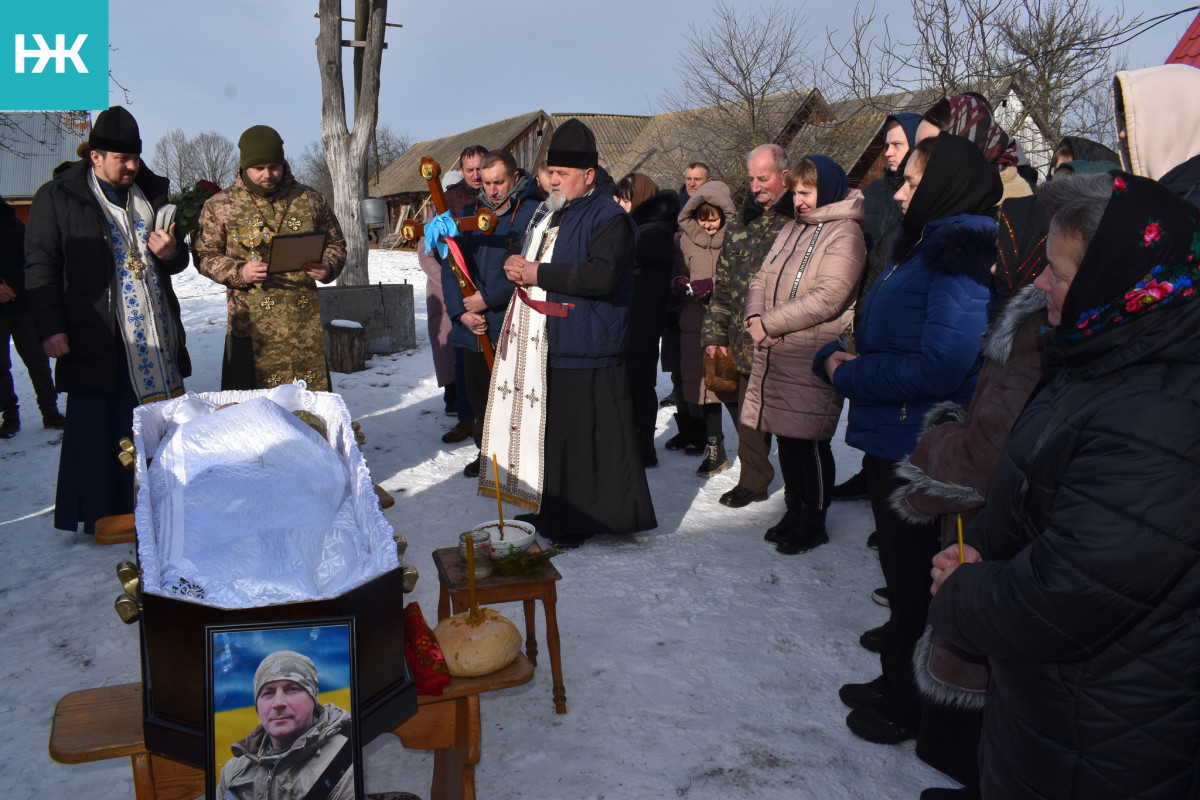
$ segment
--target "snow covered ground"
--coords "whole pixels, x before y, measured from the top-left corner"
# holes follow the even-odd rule
[[[597,539],[554,560],[562,575],[558,607],[568,714],[554,715],[547,656],[529,684],[482,697],[482,756],[475,775],[480,798],[652,800],[659,798],[915,798],[924,787],[955,785],[917,759],[911,742],[892,747],[869,744],[850,734],[837,690],[843,682],[869,680],[878,674],[878,658],[858,645],[860,632],[885,622],[887,612],[869,599],[870,590],[882,582],[875,554],[863,545],[872,527],[866,502],[834,504],[829,517],[831,543],[805,555],[780,557],[761,535],[784,511],[780,478],[776,477],[769,500],[735,511],[716,502],[736,482],[738,466],[706,481],[693,473],[700,459],[661,449],[674,430],[669,408],[661,410],[658,428],[660,467],[647,472],[660,527],[639,536]],[[6,798],[131,798],[134,792],[128,759],[65,767],[49,760],[47,745],[54,703],[70,690],[136,681],[140,675],[137,628],[121,624],[111,604],[120,591],[113,566],[134,556],[132,546],[98,547],[90,537],[53,530],[51,519],[60,436],[40,428],[29,380],[12,352],[26,428],[0,446],[0,681],[0,794]],[[494,502],[480,497],[460,471],[476,452],[470,443],[443,446],[439,436],[454,423],[444,413],[425,334],[424,278],[412,253],[372,251],[371,274],[375,281],[415,283],[418,349],[369,359],[367,371],[333,378],[367,438],[364,451],[374,479],[397,498],[385,516],[410,542],[407,558],[423,574],[413,596],[432,623],[437,613],[437,579],[429,553],[454,543],[459,532],[495,516]],[[190,270],[176,281],[195,370],[188,389],[218,390],[226,313],[223,289]],[[364,748],[367,792],[406,790],[428,797],[433,758],[384,735]],[[833,446],[841,477],[856,469],[860,455],[845,445],[840,431]],[[523,630],[519,605],[500,606]],[[736,451],[736,437],[727,431],[727,448]],[[670,389],[665,375],[659,385],[660,397]]]

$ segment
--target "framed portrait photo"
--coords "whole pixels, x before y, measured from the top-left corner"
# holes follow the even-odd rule
[[[266,800],[269,786],[277,792],[286,787],[289,796],[344,800],[364,798],[357,702],[354,618],[338,618],[316,620],[207,626],[207,797],[216,800]]]

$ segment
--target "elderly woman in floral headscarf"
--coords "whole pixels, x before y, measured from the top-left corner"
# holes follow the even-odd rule
[[[1200,303],[1193,302],[1200,275],[1200,212],[1154,181],[1116,172],[1056,180],[1039,193],[1053,212],[1047,246],[1049,266],[1035,282],[1047,298],[1046,374],[1015,426],[990,483],[985,512],[968,527],[962,566],[957,543],[934,559],[933,630],[964,649],[988,657],[990,672],[979,757],[984,798],[1195,798],[1200,778],[1200,630],[1196,615],[1200,603],[1200,446]]]

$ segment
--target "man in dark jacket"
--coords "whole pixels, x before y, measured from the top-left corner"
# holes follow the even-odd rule
[[[722,495],[720,501],[723,505],[739,508],[765,499],[775,472],[769,460],[771,442],[769,434],[741,424],[740,415],[753,361],[753,344],[743,325],[746,296],[750,281],[758,271],[776,237],[786,223],[794,218],[792,195],[785,187],[789,164],[780,145],[768,144],[755,149],[747,156],[747,169],[752,195],[743,206],[741,224],[730,223],[716,267],[713,294],[701,330],[701,343],[711,355],[718,349],[732,353],[739,374],[737,406],[726,404],[738,428],[740,473],[737,486]]]
[[[597,154],[594,134],[574,117],[557,128],[547,148],[552,190],[549,200],[535,214],[527,235],[525,256],[513,254],[505,262],[505,272],[518,288],[519,303],[546,317],[536,334],[507,344],[510,354],[518,348],[531,359],[545,357],[545,396],[531,390],[539,375],[523,371],[513,396],[523,398],[519,406],[505,406],[513,412],[530,414],[523,421],[502,413],[503,425],[488,424],[484,444],[504,426],[513,426],[522,442],[521,457],[534,456],[538,437],[525,441],[544,405],[543,466],[544,483],[536,501],[541,507],[534,521],[540,532],[559,546],[572,546],[597,533],[631,533],[656,527],[657,523],[637,447],[629,382],[624,363],[630,340],[630,307],[637,234],[632,219],[597,185]],[[510,388],[498,366],[492,403],[508,405]],[[521,471],[511,447],[493,449],[511,468]]]
[[[24,267],[24,227],[9,204],[0,198],[0,366],[4,367],[0,380],[0,439],[9,439],[20,430],[18,399],[12,378],[9,342],[10,337],[26,368],[34,388],[44,427],[59,429],[65,427],[65,419],[58,411],[54,385],[48,359],[34,330],[33,320],[25,294]]]
[[[502,322],[515,287],[504,273],[504,261],[507,256],[520,250],[520,243],[527,225],[539,203],[536,188],[528,175],[518,169],[515,159],[508,151],[496,150],[485,155],[479,165],[482,185],[475,202],[463,207],[460,216],[475,214],[484,209],[491,210],[497,217],[496,226],[488,232],[472,231],[461,237],[463,255],[477,292],[465,298],[448,258],[442,260],[442,285],[446,311],[453,321],[451,342],[462,354],[466,393],[476,420],[472,437],[478,449],[481,444],[488,397],[490,374],[478,337],[486,333],[494,344],[499,337]],[[481,461],[477,457],[463,471],[467,477],[478,478]]]
[[[887,265],[890,256],[893,240],[903,214],[893,196],[903,183],[903,164],[908,152],[915,143],[915,133],[922,116],[913,112],[888,116],[884,124],[884,175],[863,188],[865,207],[864,236],[868,255],[865,269],[857,291],[854,315],[854,328],[859,328],[862,322],[863,300],[876,279]],[[853,500],[866,498],[866,482],[864,470],[860,469],[856,474],[834,488],[831,496],[835,500]]]
[[[488,150],[480,144],[467,146],[460,154],[458,164],[463,178],[457,182],[444,188],[448,212],[455,217],[462,217],[466,209],[474,206],[478,192],[482,190],[481,163]],[[482,419],[476,420],[467,395],[464,356],[461,346],[451,341],[454,352],[453,412],[458,418],[457,424],[442,436],[442,442],[454,445],[473,435],[483,424]],[[444,289],[443,285],[443,305],[444,309]],[[452,392],[447,391],[448,398]]]
[[[116,461],[120,438],[131,435],[132,411],[138,405],[183,394],[183,380],[191,372],[178,305],[169,277],[187,267],[188,253],[166,210],[169,183],[140,163],[141,142],[136,121],[123,107],[115,106],[97,116],[90,138],[90,154],[39,189],[33,201],[25,241],[27,291],[37,333],[47,356],[55,358],[57,387],[68,394],[68,420],[61,448],[54,525],[73,532],[81,521],[90,534],[97,518],[133,511],[132,473]]]

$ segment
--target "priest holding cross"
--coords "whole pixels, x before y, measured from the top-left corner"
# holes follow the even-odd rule
[[[631,218],[607,195],[596,191],[597,149],[592,131],[572,117],[556,129],[548,144],[551,196],[537,209],[526,233],[524,255],[509,255],[504,264],[506,276],[517,286],[502,330],[493,375],[483,443],[483,454],[497,453],[500,470],[500,492],[505,499],[538,512],[531,516],[540,533],[558,547],[574,547],[596,534],[628,534],[658,526],[637,445],[631,395],[623,361],[629,346],[636,230]],[[481,491],[495,492],[493,479],[481,471]]]

